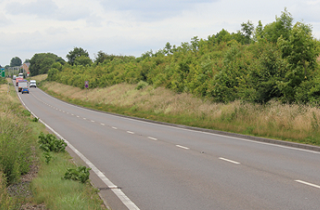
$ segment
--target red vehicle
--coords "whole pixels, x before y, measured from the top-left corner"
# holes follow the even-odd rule
[[[16,86],[18,86],[19,81],[23,80],[23,78],[18,78],[20,77],[16,78]]]

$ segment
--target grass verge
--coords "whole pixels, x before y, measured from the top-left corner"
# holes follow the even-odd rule
[[[45,161],[44,152],[39,149],[38,138],[41,132],[47,132],[44,125],[34,120],[34,117],[21,105],[10,79],[9,83],[0,85],[0,209],[83,209],[106,209],[99,197],[96,190],[89,184],[82,184],[78,182],[67,180],[61,180],[68,168],[76,168],[71,158],[68,153],[51,153],[52,159],[48,165]]]
[[[41,85],[42,89],[53,96],[65,101],[92,109],[153,120],[158,121],[224,131],[262,137],[320,146],[320,110],[316,107],[306,105],[282,104],[276,101],[272,101],[264,105],[244,103],[245,102],[237,101],[227,104],[219,104],[210,102],[209,99],[202,98],[198,98],[190,94],[176,94],[171,91],[161,87],[155,88],[148,86],[137,88],[137,85],[124,84],[120,84],[105,88],[101,88],[85,90],[58,83],[44,81]]]

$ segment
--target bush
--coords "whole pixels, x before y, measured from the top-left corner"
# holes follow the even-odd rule
[[[136,89],[139,90],[144,88],[149,85],[148,84],[148,83],[144,81],[141,81],[137,84]]]
[[[90,176],[89,170],[90,172],[91,168],[88,168],[84,166],[79,166],[79,167],[75,169],[71,168],[67,169],[67,171],[64,176],[63,179],[74,180],[74,181],[78,181],[82,183],[86,183],[89,179],[89,174]]]
[[[64,152],[67,145],[62,139],[57,139],[56,136],[55,136],[51,134],[47,134],[46,137],[42,132],[39,136],[40,141],[39,139],[38,143],[40,144],[40,148],[47,152],[53,151],[54,152]]]

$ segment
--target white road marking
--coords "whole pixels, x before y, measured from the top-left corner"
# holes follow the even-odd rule
[[[175,146],[183,149],[188,150],[190,149],[187,147],[185,147],[180,145],[177,145]]]
[[[76,116],[79,118],[81,116]]]
[[[147,137],[152,140],[157,141],[157,138],[151,137]]]
[[[70,115],[74,116],[74,114],[72,114]]]
[[[225,161],[235,164],[240,164],[240,163],[235,161],[224,158],[220,157],[219,159]]]
[[[96,121],[92,120],[90,121],[93,123]]]
[[[134,134],[134,132],[128,131],[127,132],[127,133],[132,134]]]
[[[43,121],[44,120],[38,119],[42,123],[55,134],[58,138],[62,139],[67,143],[68,147],[76,153],[92,170],[108,187],[108,188],[112,190],[115,194],[129,210],[140,210],[130,199],[123,193],[121,189],[117,189],[119,188],[111,182],[98,168],[81,153],[74,147],[64,138],[58,133]],[[18,95],[22,103],[26,108],[34,117],[38,118],[25,104],[22,100],[20,96]]]
[[[113,129],[117,129],[117,127],[112,127]]]
[[[297,182],[310,186],[320,189],[320,186],[318,185],[317,185],[303,181],[299,180],[294,180]]]
[[[86,120],[86,118],[83,118],[83,120]]]
[[[99,123],[103,126],[106,124],[103,123]]]
[[[261,144],[276,147],[287,149],[300,151],[317,154],[320,154],[320,152],[318,151],[314,151],[306,149],[297,148],[288,146],[281,145],[270,143],[263,142],[252,140],[247,139],[239,137],[233,137],[226,135],[217,134],[204,131],[191,130],[191,129],[175,127],[169,125],[165,125],[157,124],[157,126],[161,127],[167,127],[179,130],[184,130],[190,132],[199,133],[208,135],[215,136],[232,139],[250,142],[258,144]],[[152,125],[155,125],[155,123],[142,121],[140,120],[132,119],[125,117],[121,116],[117,116],[109,113],[104,113],[107,115],[114,116],[112,117],[117,117],[125,119],[129,121],[134,121],[140,123]],[[77,106],[70,104],[66,104],[66,105],[77,108],[78,109],[87,110],[85,111],[96,113],[96,111],[87,109],[87,108]],[[43,91],[41,91],[41,92],[49,97],[56,99],[52,96],[48,94]]]

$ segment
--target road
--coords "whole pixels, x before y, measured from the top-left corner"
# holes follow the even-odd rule
[[[238,138],[191,130],[154,123],[146,122],[94,111],[71,105],[56,99],[38,89],[30,88],[30,94],[19,94],[24,104],[46,124],[58,133],[87,160],[94,166],[101,179],[106,179],[106,189],[117,195],[119,198],[106,201],[114,209],[173,210],[189,210],[199,209],[204,210],[249,209],[320,209],[320,152],[264,143]],[[121,205],[115,203],[121,201]]]

